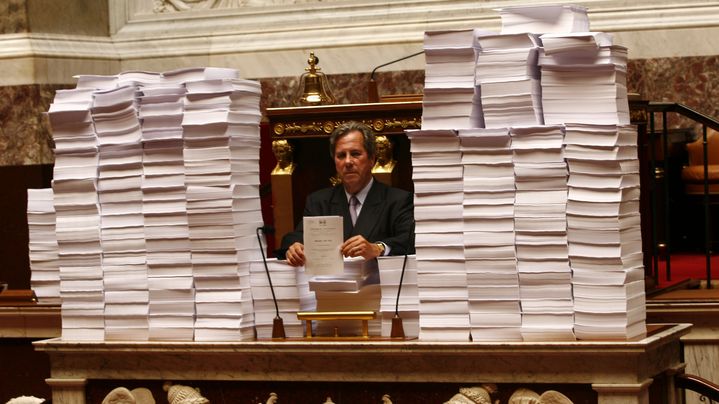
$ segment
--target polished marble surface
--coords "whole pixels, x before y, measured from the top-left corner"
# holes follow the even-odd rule
[[[28,23],[25,5],[27,1],[25,0],[5,0],[0,3],[0,35],[27,32],[28,28]]]
[[[163,342],[68,341],[54,339],[35,342],[35,348],[50,354],[54,378],[68,379],[85,378],[172,378],[212,380],[294,380],[298,377],[304,380],[351,381],[367,380],[423,381],[431,375],[433,380],[451,382],[475,380],[582,383],[640,383],[669,366],[680,365],[679,338],[689,332],[689,324],[667,326],[639,341],[503,342],[472,343],[374,340],[368,341],[314,341],[302,340],[200,343],[196,342]]]
[[[53,143],[44,113],[48,109],[56,89],[64,86],[42,85],[25,85],[21,86],[14,86],[0,87],[0,116],[4,118],[0,122],[0,165],[5,166],[15,165],[48,164],[54,161],[52,149]]]
[[[92,379],[121,380],[160,380],[296,382],[377,382],[392,383],[415,382],[456,383],[531,383],[591,385],[597,393],[599,404],[648,402],[648,388],[654,376],[682,368],[680,337],[688,333],[691,326],[686,324],[648,325],[650,335],[638,341],[492,342],[472,343],[373,340],[367,341],[312,341],[304,340],[194,343],[186,342],[82,342],[53,339],[34,342],[35,349],[48,354],[51,362],[51,378],[47,380],[53,389],[53,403],[85,403],[85,383]]]

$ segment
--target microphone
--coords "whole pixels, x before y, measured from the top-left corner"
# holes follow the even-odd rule
[[[260,247],[264,266],[271,292],[273,301],[276,311],[276,316],[273,320],[272,339],[282,339],[286,338],[283,322],[283,320],[280,316],[277,300],[271,279],[270,272],[266,261],[264,249],[260,233],[266,231],[270,234],[274,233],[274,228],[270,226],[261,226],[256,229],[256,233]]]
[[[368,102],[373,103],[379,102],[379,96],[377,84],[374,79],[374,75],[377,69],[399,62],[424,53],[424,50],[383,64],[378,66],[373,69],[370,75],[370,81],[368,87]]]
[[[414,232],[414,221],[413,219],[411,231],[408,235],[408,244],[405,253],[399,282],[395,308],[395,314],[392,320],[390,336],[392,338],[405,338],[405,334],[402,319],[399,314],[399,302],[406,266],[408,259],[408,252],[412,244],[412,235]]]

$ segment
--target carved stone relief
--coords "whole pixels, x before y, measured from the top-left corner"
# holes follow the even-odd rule
[[[444,404],[501,404],[497,398],[498,392],[497,384],[483,384],[479,386],[463,387]],[[541,395],[528,388],[518,388],[508,399],[506,404],[574,404],[571,400],[560,392],[552,390],[545,391]],[[137,388],[131,391],[123,387],[118,387],[111,391],[102,402],[102,404],[156,404],[151,393],[147,388]],[[200,394],[199,389],[182,385],[174,385],[170,382],[166,382],[162,387],[168,393],[166,401],[170,404],[209,404],[208,400]],[[271,392],[264,404],[276,404],[280,402],[278,394]],[[384,394],[381,399],[381,404],[392,404],[389,394]],[[322,404],[336,404],[328,395],[326,399]],[[12,403],[25,404],[25,401],[11,401]],[[35,404],[35,401],[27,401],[28,404]]]
[[[322,0],[154,0],[153,12],[157,13],[180,12],[194,10],[200,10],[245,7],[264,7],[272,5],[285,5],[318,2]]]

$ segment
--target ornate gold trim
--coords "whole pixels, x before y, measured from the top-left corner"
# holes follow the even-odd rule
[[[308,122],[295,122],[275,123],[272,128],[275,136],[323,135],[329,135],[338,126],[346,122],[354,120],[359,121],[370,126],[376,133],[380,134],[388,130],[395,129],[421,129],[421,118],[396,118],[394,117],[385,119],[381,118],[371,119],[354,119],[328,120],[321,122],[314,121]]]

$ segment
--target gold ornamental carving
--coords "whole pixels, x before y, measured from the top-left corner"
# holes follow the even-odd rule
[[[326,121],[323,125],[323,131],[328,134],[331,134],[337,125],[334,122],[330,121]]]
[[[648,121],[647,112],[645,109],[630,109],[630,122],[634,123],[641,122],[646,122]]]
[[[296,123],[287,123],[286,124],[280,123],[274,124],[273,131],[276,135],[281,136],[286,135],[284,136],[298,135],[310,133],[323,133],[326,123],[310,122],[312,123],[300,124]]]
[[[277,123],[273,125],[272,129],[275,136],[289,137],[293,136],[310,135],[330,135],[336,127],[350,121],[351,119],[345,120],[329,120],[321,122],[297,122]],[[421,118],[412,118],[406,119],[402,118],[376,119],[364,119],[359,121],[371,127],[375,133],[382,133],[390,130],[403,129],[401,130],[412,129],[421,129]]]
[[[417,129],[421,128],[421,119],[415,118],[409,119],[399,119],[385,120],[384,127],[391,129],[397,128],[408,129]]]

